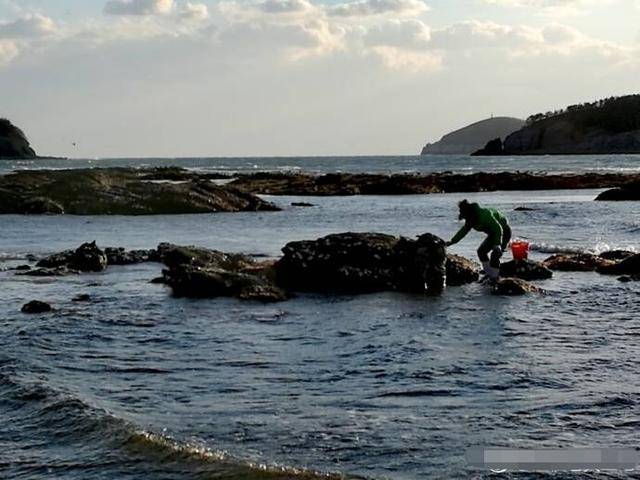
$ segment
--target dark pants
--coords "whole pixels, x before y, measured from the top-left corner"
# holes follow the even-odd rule
[[[502,241],[500,245],[497,245],[492,242],[490,236],[485,239],[477,250],[478,256],[481,262],[485,262],[490,261],[491,266],[497,268],[499,267],[500,263],[501,251],[499,254],[495,247],[500,246],[503,250],[507,248],[512,235],[510,225],[506,224],[502,225],[503,231]],[[491,251],[491,258],[489,258],[489,254]]]

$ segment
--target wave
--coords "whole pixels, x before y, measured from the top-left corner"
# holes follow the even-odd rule
[[[587,253],[597,255],[610,251],[619,250],[625,250],[637,253],[636,247],[631,245],[614,245],[600,242],[591,247],[568,246],[562,245],[558,245],[542,242],[539,243],[533,242],[529,246],[530,250],[542,253],[557,254],[578,254]]]
[[[214,478],[218,480],[253,479],[320,479],[331,480],[348,478],[341,473],[326,473],[288,466],[253,462],[235,457],[226,451],[216,450],[196,441],[185,441],[173,438],[165,433],[157,433],[141,427],[85,400],[28,379],[0,360],[0,415],[11,420],[12,438],[17,450],[40,444],[45,438],[47,448],[51,448],[52,454],[38,457],[38,461],[47,463],[38,466],[46,470],[56,464],[73,462],[76,468],[90,470],[99,466],[106,468],[124,465],[134,465],[143,477],[151,471],[164,473],[163,478]],[[60,458],[60,451],[69,451],[69,458]],[[62,445],[66,448],[62,450],[56,448]]]

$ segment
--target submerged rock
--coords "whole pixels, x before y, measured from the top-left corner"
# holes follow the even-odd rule
[[[511,296],[522,295],[530,293],[542,293],[542,290],[536,286],[529,283],[519,278],[500,278],[491,286],[491,293],[495,295],[500,295]]]
[[[587,253],[583,253],[579,254],[560,254],[551,256],[542,262],[543,266],[552,270],[565,271],[594,271],[599,268],[601,268],[615,264],[617,262],[599,256]]]
[[[97,246],[95,241],[83,244],[74,251],[67,251],[52,255],[41,260],[37,263],[37,267],[41,267],[47,269],[56,269],[65,268],[69,271],[92,272],[98,272],[106,269],[108,263],[106,253]]]
[[[255,263],[251,257],[246,255],[228,253],[196,246],[181,246],[168,243],[161,243],[157,249],[157,256],[159,261],[172,268],[184,265],[205,267],[210,267],[233,271],[248,267]]]
[[[504,278],[510,277],[525,280],[540,280],[552,278],[553,274],[551,270],[539,263],[531,260],[514,260],[500,264],[500,276]]]
[[[62,265],[57,267],[45,268],[46,267],[32,269],[25,271],[18,272],[17,275],[25,276],[42,277],[55,277],[72,275],[76,275],[82,273],[77,270],[70,269],[66,266]]]
[[[52,312],[52,308],[50,304],[37,300],[33,300],[24,305],[21,309],[22,313],[33,314]]]
[[[424,291],[433,294],[440,293],[444,287],[446,279],[446,254],[443,240],[431,234],[422,235],[415,240],[377,233],[349,233],[329,235],[318,240],[291,242],[283,248],[284,255],[275,265],[278,283],[286,288],[296,291],[351,293],[361,293],[390,290],[411,291],[417,292]]]
[[[631,282],[640,281],[640,274],[635,274],[637,275],[628,275],[622,276],[618,278],[619,281],[625,283]]]
[[[624,250],[611,250],[600,253],[599,257],[609,260],[617,260],[615,261],[623,260],[631,256],[635,255],[635,252]]]

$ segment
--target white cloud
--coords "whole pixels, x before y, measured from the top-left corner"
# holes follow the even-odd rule
[[[381,24],[375,25],[366,30],[363,40],[365,45],[372,46],[388,46],[407,49],[422,49],[429,48],[430,44],[431,36],[429,27],[419,20],[413,19],[407,20],[392,20]]]
[[[112,15],[154,15],[170,13],[174,7],[174,0],[108,0],[104,8],[104,13]]]
[[[0,40],[0,66],[7,64],[17,56],[19,52],[17,45],[13,41],[5,40]]]
[[[54,21],[50,18],[40,14],[34,14],[32,15],[27,15],[11,22],[0,23],[0,38],[24,38],[39,37],[49,35],[55,33],[56,27]]]
[[[357,0],[355,1],[336,5],[327,9],[329,15],[344,17],[362,17],[378,15],[415,16],[425,12],[429,10],[428,6],[421,0]]]
[[[308,12],[314,9],[314,6],[309,2],[305,0],[267,0],[257,5],[260,10],[266,13],[273,13],[277,14],[288,13],[299,13]]]
[[[538,12],[557,17],[561,16],[580,15],[587,14],[591,8],[595,6],[601,7],[611,4],[614,0],[484,0],[484,3],[513,8],[529,8],[534,9]]]
[[[209,13],[207,5],[199,3],[195,4],[188,2],[179,8],[178,15],[182,20],[193,21],[203,21],[209,18]]]

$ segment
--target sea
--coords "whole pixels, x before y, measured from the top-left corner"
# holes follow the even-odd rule
[[[265,196],[283,211],[151,216],[0,216],[0,479],[123,480],[355,478],[376,479],[560,479],[640,478],[639,471],[581,472],[490,472],[469,467],[464,452],[472,446],[527,448],[576,447],[638,447],[640,426],[640,284],[593,273],[555,272],[553,279],[537,282],[545,294],[496,298],[480,283],[448,288],[441,297],[389,292],[364,295],[302,294],[285,302],[267,305],[227,298],[193,300],[173,297],[165,286],[149,283],[163,268],[153,263],[112,267],[101,273],[55,278],[20,277],[8,269],[94,239],[100,247],[152,248],[162,241],[256,255],[262,258],[277,257],[285,243],[345,231],[386,233],[411,237],[430,232],[448,239],[459,229],[455,204],[464,197],[497,208],[509,218],[515,236],[531,242],[533,259],[540,260],[555,252],[640,250],[640,207],[637,202],[594,202],[601,189],[393,196],[313,197]],[[404,157],[120,159],[79,159],[0,162],[0,174],[24,169],[129,166],[172,166],[231,175],[255,171],[350,172],[400,173],[453,171],[640,172],[640,156],[476,158],[461,156]],[[450,251],[473,258],[483,236],[472,232]],[[20,306],[33,299],[50,302],[56,311],[42,315],[22,315]],[[80,294],[89,294],[91,302],[73,302]],[[312,202],[312,208],[291,206],[298,201]]]

